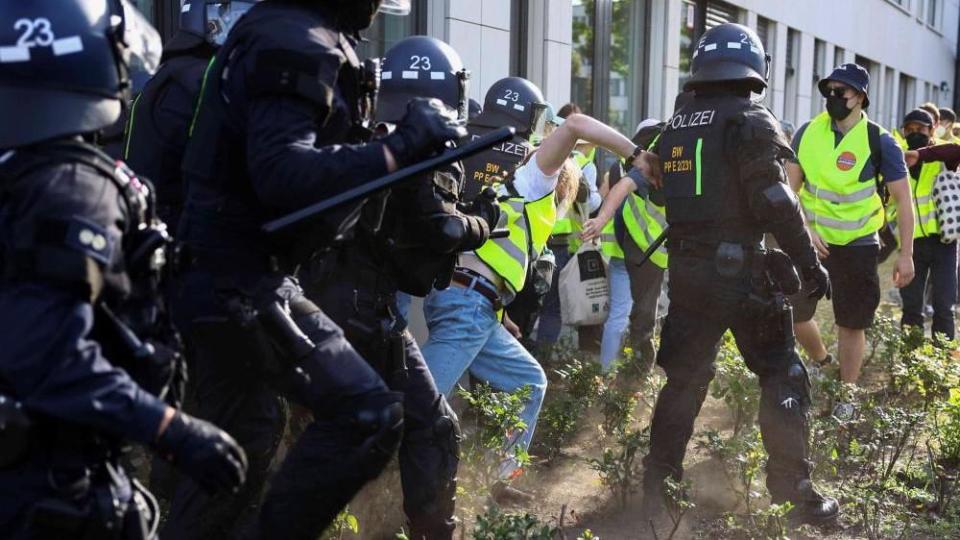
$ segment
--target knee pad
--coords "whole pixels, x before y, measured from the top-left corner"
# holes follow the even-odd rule
[[[762,402],[788,414],[804,415],[808,412],[811,402],[810,383],[807,371],[800,358],[794,355],[792,361],[781,370],[762,377],[760,382],[762,395]]]
[[[362,462],[372,467],[371,474],[375,475],[379,473],[378,467],[382,467],[393,455],[399,445],[403,433],[404,417],[401,392],[381,392],[360,398],[351,411],[347,413],[348,422],[362,441],[357,450]]]

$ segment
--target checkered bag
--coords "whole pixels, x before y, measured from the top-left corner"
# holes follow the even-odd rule
[[[935,202],[941,233],[941,240],[946,244],[960,239],[960,174],[952,171],[945,171],[938,175],[935,181],[932,193]]]

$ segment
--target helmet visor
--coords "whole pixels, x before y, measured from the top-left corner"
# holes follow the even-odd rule
[[[535,144],[539,144],[546,134],[547,130],[546,126],[548,117],[546,104],[531,103],[530,122],[530,135],[529,139]]]
[[[379,12],[390,15],[405,16],[410,15],[411,7],[410,0],[382,0],[379,10]]]
[[[236,23],[256,2],[256,0],[232,0],[232,1],[209,4],[206,6],[207,36],[208,41],[217,46],[222,46],[226,40],[229,32]]]

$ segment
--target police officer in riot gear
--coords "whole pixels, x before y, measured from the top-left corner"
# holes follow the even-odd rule
[[[662,482],[668,476],[680,479],[686,446],[714,372],[713,364],[723,333],[731,329],[748,367],[758,375],[761,387],[759,422],[768,457],[767,484],[773,503],[793,502],[792,518],[797,522],[821,522],[835,518],[840,510],[836,500],[819,494],[811,483],[807,446],[807,416],[811,402],[807,372],[795,349],[790,305],[783,298],[798,289],[800,280],[789,261],[796,265],[816,296],[829,295],[830,283],[805,232],[798,202],[786,181],[783,161],[793,155],[770,111],[751,101],[751,93],[761,93],[766,86],[767,59],[756,33],[741,25],[723,24],[706,32],[694,51],[692,76],[683,89],[693,91],[693,98],[678,110],[668,122],[655,149],[662,162],[668,232],[671,305],[662,334],[657,363],[665,370],[668,381],[658,396],[651,427],[651,449],[645,459],[644,506],[647,517],[654,518],[662,506]],[[762,249],[763,233],[771,232],[790,260],[780,252]]]
[[[459,458],[459,427],[454,413],[436,387],[418,346],[406,328],[406,321],[394,309],[397,291],[424,297],[433,287],[444,288],[450,284],[458,252],[478,248],[489,237],[490,223],[495,224],[500,211],[491,199],[478,198],[473,205],[484,217],[463,214],[456,209],[464,174],[458,163],[410,181],[367,203],[356,229],[356,238],[314,264],[304,279],[305,291],[344,331],[349,342],[374,367],[391,389],[404,393],[405,430],[399,453],[405,512],[409,520],[409,537],[417,539],[450,539],[453,535],[457,469]],[[376,121],[392,125],[401,122],[410,101],[418,97],[435,98],[454,111],[462,122],[466,123],[468,71],[464,69],[458,54],[447,44],[432,37],[416,36],[400,40],[387,52],[383,63]]]
[[[152,180],[157,190],[159,216],[163,221],[175,227],[178,222],[184,198],[181,170],[181,165],[195,106],[199,97],[205,71],[218,47],[223,44],[231,28],[247,10],[255,4],[256,0],[192,0],[183,3],[178,30],[164,47],[163,62],[157,74],[146,83],[133,105],[124,148],[124,160],[140,174]]]
[[[173,409],[132,380],[125,370],[151,352],[120,320],[127,294],[145,273],[156,269],[154,254],[163,241],[152,215],[150,188],[126,167],[84,141],[118,120],[129,86],[123,9],[120,0],[40,0],[33,2],[9,2],[0,6],[0,41],[6,52],[0,67],[0,177],[0,326],[0,457],[0,529],[7,538],[154,538],[159,510],[149,493],[126,475],[118,460],[125,439],[150,446],[208,490],[237,489],[244,480],[247,459],[230,436],[211,424]]]
[[[464,201],[473,201],[485,188],[502,181],[520,164],[533,149],[531,140],[542,125],[547,108],[547,104],[540,89],[530,81],[517,77],[507,77],[494,83],[486,94],[483,107],[478,116],[471,115],[468,130],[473,138],[504,126],[514,127],[517,131],[513,141],[504,143],[464,161],[466,180],[462,196]]]
[[[290,239],[267,238],[261,231],[262,223],[339,193],[442,150],[446,141],[465,136],[455,116],[439,103],[421,99],[411,101],[395,131],[377,142],[368,143],[376,77],[360,63],[353,48],[358,32],[370,25],[379,8],[410,8],[406,1],[303,0],[258,3],[236,24],[209,69],[183,166],[188,195],[178,231],[184,248],[181,283],[173,301],[174,315],[194,354],[195,390],[201,416],[225,424],[247,451],[251,463],[248,486],[234,498],[208,499],[195,486],[180,484],[164,534],[175,539],[233,535],[238,515],[253,515],[285,422],[282,395],[310,409],[314,419],[290,450],[273,479],[258,516],[257,533],[260,537],[316,538],[367,481],[377,476],[398,447],[403,429],[402,394],[391,392],[376,371],[345,341],[342,330],[304,295],[292,274],[306,256],[348,236],[363,207],[361,202],[324,214],[309,233]]]

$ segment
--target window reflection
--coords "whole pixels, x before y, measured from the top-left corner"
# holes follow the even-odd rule
[[[375,18],[374,22],[367,30],[362,33],[364,40],[357,49],[359,58],[382,57],[388,49],[400,40],[416,33],[416,25],[417,15],[416,10],[418,6],[414,5],[414,9],[409,16],[380,15]]]
[[[612,15],[609,48],[608,110],[606,116],[607,122],[627,136],[632,136],[635,127],[641,119],[644,99],[646,40],[646,0],[613,0],[611,9]]]
[[[593,115],[593,95],[594,73],[593,75],[595,40],[594,36],[596,24],[595,18],[596,10],[595,0],[573,0],[572,41],[571,100],[579,105],[583,111],[589,114]]]

